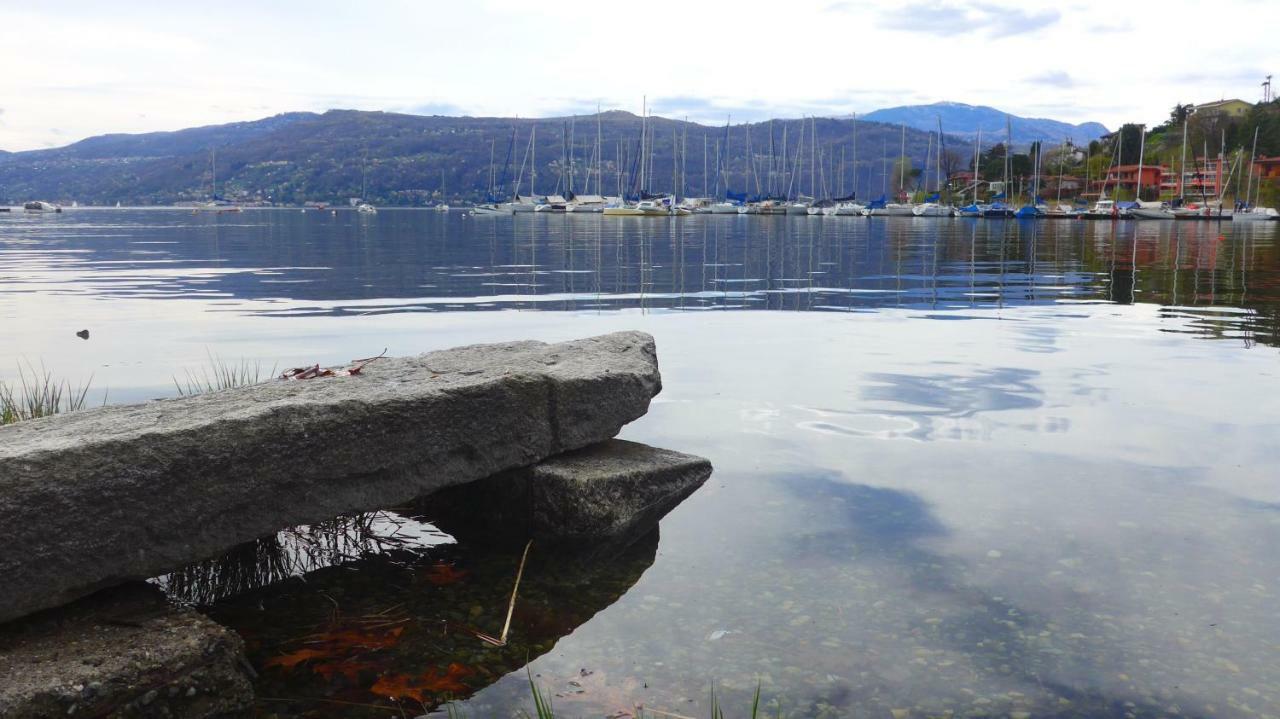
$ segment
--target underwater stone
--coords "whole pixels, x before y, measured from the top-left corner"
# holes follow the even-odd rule
[[[169,605],[157,588],[140,582],[106,590],[71,604],[0,627],[0,717],[7,719],[35,719],[57,716],[96,716],[167,717],[186,719],[239,715],[252,708],[253,690],[241,667],[247,666],[240,637],[191,609]]]
[[[94,409],[14,424],[0,429],[0,611],[0,622],[65,603],[107,585],[159,575],[286,527],[398,504],[451,485],[472,481],[611,438],[625,424],[643,415],[661,387],[653,338],[641,332],[624,332],[558,344],[527,342],[472,346],[370,363],[360,375],[273,382],[190,397]]]

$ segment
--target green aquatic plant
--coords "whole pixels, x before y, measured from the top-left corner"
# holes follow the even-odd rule
[[[528,679],[534,702],[536,714],[534,716],[538,719],[555,719],[555,715],[550,697],[544,694],[539,688],[534,680],[532,673],[528,671]],[[526,717],[530,716],[526,712]]]
[[[260,383],[275,375],[275,367],[264,376],[260,362],[242,359],[237,362],[226,360],[212,353],[207,353],[208,364],[198,371],[187,370],[183,381],[176,377],[172,378],[179,396],[191,396],[219,390],[248,386]]]
[[[16,385],[0,382],[0,426],[81,409],[86,406],[92,378],[83,385],[73,385],[67,380],[55,380],[52,373],[42,366],[38,369],[29,364],[24,367],[20,362],[18,366],[18,379]]]

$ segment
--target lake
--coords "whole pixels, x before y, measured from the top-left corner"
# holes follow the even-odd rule
[[[90,384],[90,401],[133,401],[176,394],[175,386],[208,371],[210,356],[272,370],[506,339],[561,340],[635,328],[656,336],[665,390],[622,437],[711,458],[714,476],[642,539],[611,554],[531,551],[508,647],[496,649],[450,627],[500,628],[521,548],[441,532],[426,509],[401,508],[294,530],[271,539],[270,572],[257,548],[162,580],[175,596],[198,602],[244,635],[257,671],[261,716],[418,716],[452,694],[463,717],[513,716],[531,709],[530,676],[568,716],[708,716],[713,687],[728,716],[746,716],[757,685],[772,717],[1043,716],[1280,716],[1280,484],[1275,467],[1280,446],[1280,223],[1038,222],[919,218],[704,216],[646,219],[544,214],[503,217],[388,210],[375,214],[257,210],[219,216],[167,210],[70,210],[58,215],[0,214],[0,380],[15,381],[21,365]],[[327,441],[360,442],[358,429]]]

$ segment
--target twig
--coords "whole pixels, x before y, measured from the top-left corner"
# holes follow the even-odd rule
[[[506,646],[507,639],[517,597],[518,590],[529,551],[533,541],[529,539],[523,552],[514,584],[506,618],[501,635],[496,638],[478,631],[473,632],[478,638],[485,642],[498,647]]]

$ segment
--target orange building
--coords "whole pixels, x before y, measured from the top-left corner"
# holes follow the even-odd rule
[[[1150,192],[1152,188],[1162,188],[1162,179],[1168,170],[1162,166],[1138,165],[1115,166],[1109,170],[1105,179],[1093,183],[1095,192],[1107,192],[1116,188],[1133,189],[1139,185],[1139,170],[1141,166],[1141,186],[1145,192]]]
[[[1255,161],[1255,175],[1264,180],[1280,179],[1280,157],[1258,157]]]
[[[1162,194],[1171,197],[1177,196],[1180,185],[1185,198],[1218,196],[1228,162],[1220,162],[1218,158],[1206,158],[1201,157],[1189,160],[1180,182],[1177,172],[1168,171],[1162,177],[1160,186]]]

